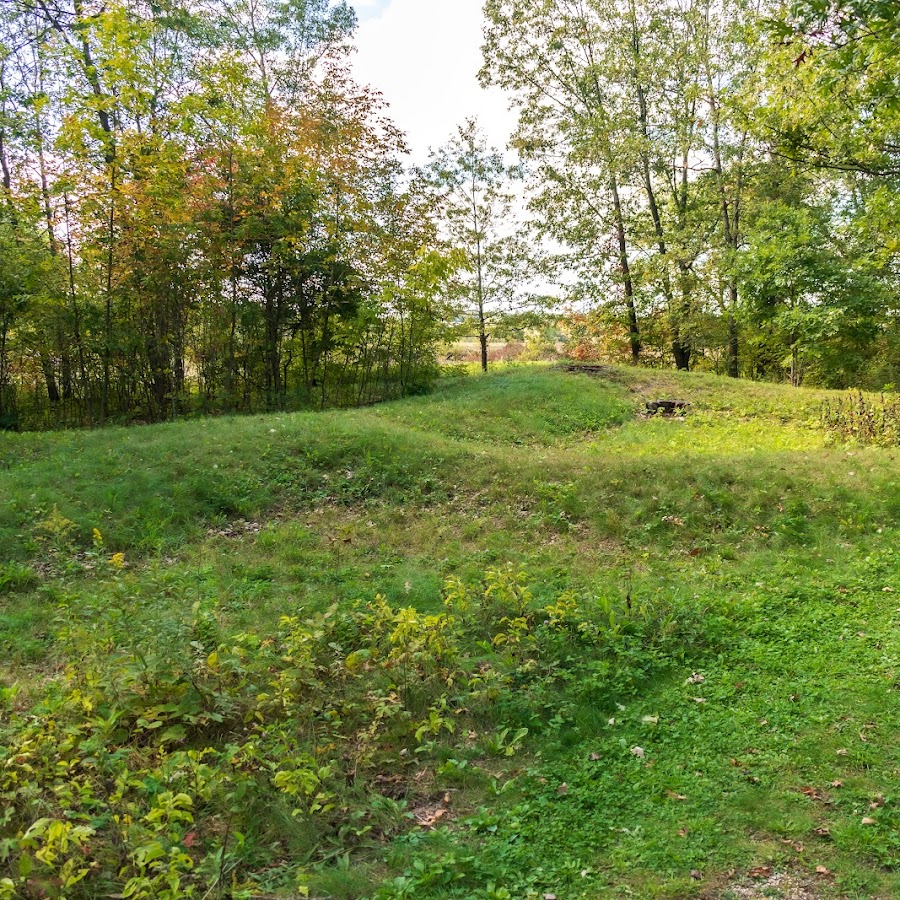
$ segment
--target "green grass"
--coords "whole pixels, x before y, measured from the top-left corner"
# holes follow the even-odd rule
[[[384,840],[348,840],[323,855],[321,834],[290,815],[247,836],[248,871],[290,870],[284,854],[304,861],[313,895],[340,897],[723,897],[755,865],[812,879],[819,896],[888,898],[900,894],[900,706],[900,550],[900,467],[895,449],[827,445],[817,417],[823,393],[702,376],[613,368],[602,378],[539,367],[512,367],[487,377],[446,379],[434,394],[363,410],[191,421],[129,430],[0,436],[0,688],[27,705],[66,662],[59,610],[90,623],[103,607],[119,609],[135,633],[181,635],[172,621],[213,605],[224,634],[274,635],[283,614],[306,618],[382,594],[392,606],[437,613],[448,577],[475,583],[491,568],[511,564],[526,570],[536,608],[567,592],[652,611],[659,644],[625,642],[609,657],[580,661],[500,695],[472,742],[449,736],[419,754],[403,790],[412,807],[452,792],[449,812],[433,829],[383,827]],[[681,397],[693,405],[684,419],[644,419],[637,414],[645,399]],[[509,757],[484,750],[502,729],[528,728],[528,737]],[[106,559],[124,552],[126,568],[112,571]],[[284,879],[261,885],[290,897]],[[0,812],[0,879],[5,825]]]

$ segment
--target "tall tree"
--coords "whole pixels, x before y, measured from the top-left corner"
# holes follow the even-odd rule
[[[458,288],[464,311],[474,319],[480,346],[481,365],[483,372],[488,370],[488,350],[492,329],[506,316],[519,310],[526,304],[529,277],[536,272],[537,253],[527,243],[524,230],[516,214],[516,196],[511,187],[517,173],[505,164],[501,152],[488,146],[485,135],[475,119],[468,119],[449,142],[433,154],[424,174],[436,197],[447,241],[465,253],[466,265],[459,279]]]

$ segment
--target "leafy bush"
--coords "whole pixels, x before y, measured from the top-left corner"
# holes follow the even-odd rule
[[[62,604],[58,619],[59,650],[67,666],[30,708],[11,703],[0,722],[0,897],[12,898],[25,889],[52,897],[75,897],[117,892],[128,899],[204,896],[215,890],[233,897],[249,896],[263,884],[306,884],[303,867],[384,839],[411,826],[411,812],[380,790],[386,780],[409,780],[421,765],[440,767],[440,751],[456,747],[454,764],[441,767],[451,781],[465,766],[469,752],[508,758],[526,748],[530,727],[501,719],[521,702],[536,703],[549,684],[601,692],[604,679],[616,685],[640,677],[699,626],[702,609],[688,614],[566,594],[543,606],[534,599],[524,572],[504,567],[489,571],[480,585],[451,580],[445,587],[442,610],[434,615],[390,606],[382,596],[344,611],[334,607],[310,619],[283,617],[274,634],[224,634],[216,604],[199,602],[184,616],[129,594],[122,582],[117,602]]]

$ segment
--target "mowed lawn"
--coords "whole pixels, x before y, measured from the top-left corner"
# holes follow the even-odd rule
[[[0,781],[0,897],[117,895],[163,896],[161,871],[112,809],[127,790],[100,770],[138,772],[127,807],[181,879],[172,896],[587,898],[626,897],[900,897],[900,528],[899,451],[828,443],[818,417],[825,393],[697,375],[612,367],[590,374],[523,365],[481,377],[447,378],[432,394],[361,410],[211,419],[90,432],[0,435],[0,771],[15,763],[17,783]],[[361,666],[386,685],[377,698],[361,686],[313,718],[340,744],[334,717],[381,723],[390,693],[411,717],[407,736],[374,737],[365,775],[323,763],[317,776],[324,812],[278,768],[267,788],[292,800],[274,813],[263,792],[251,802],[196,789],[183,817],[157,815],[173,755],[210,751],[224,772],[223,750],[270,726],[248,699],[287,656],[284,617],[323,632],[343,668],[314,676],[328,686]],[[197,659],[205,681],[172,687],[178,700],[219,683],[234,703],[217,718],[152,727],[143,708],[139,733],[109,723],[122,699],[102,660],[140,658],[140,644]],[[392,611],[390,634],[409,608],[418,627],[453,630],[453,646],[383,659],[363,641],[378,615],[354,613],[380,595]],[[71,725],[79,755],[51,774],[52,748],[28,758],[37,787],[28,790],[22,737],[35,714]],[[79,823],[87,847],[66,877],[41,834],[27,844],[28,824],[43,819]],[[349,753],[289,732],[283,707],[278,736],[291,759]],[[688,414],[668,420],[641,415],[646,399],[689,400]],[[514,598],[493,623],[471,605],[493,604],[492,583]],[[248,665],[240,685],[222,675],[225,656]],[[91,699],[89,712],[72,700],[73,685]],[[447,653],[438,673],[421,656]],[[265,780],[266,759],[255,759],[254,779]]]

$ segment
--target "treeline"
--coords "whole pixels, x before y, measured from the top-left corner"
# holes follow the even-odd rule
[[[486,0],[487,23],[482,80],[505,88],[521,113],[515,143],[532,174],[531,209],[543,234],[565,248],[564,269],[575,276],[569,294],[576,312],[565,322],[576,348],[653,365],[711,368],[730,375],[842,386],[900,383],[900,341],[896,226],[900,188],[900,121],[896,99],[900,18],[893,0],[558,0]]]
[[[9,0],[0,11],[0,426],[52,427],[166,419],[190,411],[231,411],[365,403],[421,389],[433,374],[445,283],[453,268],[450,256],[439,251],[426,197],[406,185],[402,165],[403,139],[384,114],[380,100],[348,77],[348,50],[355,19],[349,6],[313,0]]]
[[[512,167],[469,120],[421,171],[404,168],[405,145],[377,94],[354,83],[348,69],[355,15],[340,0],[9,0],[0,17],[0,427],[58,427],[166,419],[184,414],[364,404],[425,389],[437,371],[437,346],[454,328],[477,334],[486,368],[489,342],[514,326],[548,325],[556,294],[574,311],[563,321],[574,353],[834,387],[900,384],[899,244],[895,235],[900,204],[899,19],[890,0],[486,0],[483,82],[502,86],[520,115]]]

